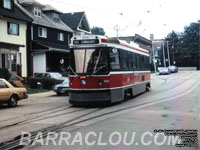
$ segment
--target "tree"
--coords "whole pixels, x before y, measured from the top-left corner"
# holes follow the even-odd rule
[[[167,41],[168,41],[170,52],[170,61],[173,65],[175,61],[175,63],[179,60],[174,59],[178,57],[175,57],[176,52],[177,54],[179,39],[180,41],[180,34],[174,31],[170,32],[172,33],[169,33],[165,39]]]
[[[96,26],[92,28],[91,31],[93,35],[105,35],[105,32],[103,28],[99,27],[96,27]]]
[[[200,57],[200,24],[198,23],[191,23],[190,25],[185,27],[184,30],[184,32],[180,33],[176,33],[173,31],[170,33],[168,35],[165,39],[165,40],[169,41],[171,49],[170,49],[174,54],[177,66],[182,67],[198,67],[196,68],[200,69],[199,63]],[[174,51],[173,49],[174,47]]]

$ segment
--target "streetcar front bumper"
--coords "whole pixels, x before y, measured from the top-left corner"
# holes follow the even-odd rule
[[[109,102],[111,101],[110,90],[86,90],[88,91],[84,90],[69,90],[69,102],[73,104],[76,103],[81,102],[79,103],[84,102]]]

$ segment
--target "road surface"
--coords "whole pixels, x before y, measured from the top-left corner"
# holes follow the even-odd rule
[[[75,107],[68,103],[68,96],[57,96],[53,93],[45,97],[38,97],[34,99],[19,102],[19,107],[13,108],[8,108],[6,107],[0,108],[0,133],[0,149],[3,149],[19,146],[20,139],[23,143],[21,133],[26,131],[28,136],[23,138],[27,140],[27,146],[19,147],[23,149],[65,149],[106,150],[117,149],[121,150],[144,149],[152,150],[169,149],[186,149],[200,149],[199,146],[194,147],[180,145],[187,142],[188,138],[183,137],[187,133],[191,136],[199,135],[200,127],[200,72],[196,71],[197,72],[183,72],[167,75],[152,75],[152,87],[151,91],[117,104],[107,107],[95,107],[91,108],[81,107]],[[166,134],[173,133],[180,136],[175,136],[163,135]],[[32,138],[32,143],[29,143],[28,138],[30,135]],[[174,146],[178,142],[180,147]],[[182,135],[183,139],[179,140]]]

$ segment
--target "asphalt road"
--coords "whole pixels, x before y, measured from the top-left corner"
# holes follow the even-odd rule
[[[183,137],[179,144],[184,143],[186,144],[187,140],[194,140],[195,138],[190,139],[183,136],[187,134],[191,136],[199,135],[200,127],[200,72],[178,72],[180,73],[158,76],[160,75],[152,75],[152,90],[148,92],[123,102],[107,107],[95,107],[91,108],[75,107],[68,103],[68,96],[56,96],[53,92],[46,96],[33,98],[19,103],[19,107],[15,108],[8,108],[6,107],[0,108],[0,143],[2,142],[9,141],[21,134],[21,132],[29,132],[33,139],[29,145],[21,148],[26,149],[77,149],[94,150],[128,149],[126,150],[139,149],[157,150],[164,149],[182,149],[200,149],[199,147],[188,147],[189,145],[182,147],[176,147],[175,145],[182,135]],[[163,135],[171,133],[179,135],[180,136],[175,136]],[[41,138],[41,135],[48,137],[46,138]],[[13,142],[14,142],[18,139],[16,138]],[[0,149],[2,148],[0,144]]]

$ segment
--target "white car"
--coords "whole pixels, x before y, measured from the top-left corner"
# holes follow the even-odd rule
[[[60,84],[55,85],[54,89],[53,89],[57,94],[58,95],[64,94],[68,94],[69,84],[69,78],[67,77],[65,77],[65,80]]]
[[[171,73],[175,73],[178,72],[178,68],[175,66],[170,66],[168,67]]]
[[[159,71],[159,75],[163,74],[166,75],[164,74],[169,74],[170,72],[170,71],[168,67],[162,67],[158,69]]]

